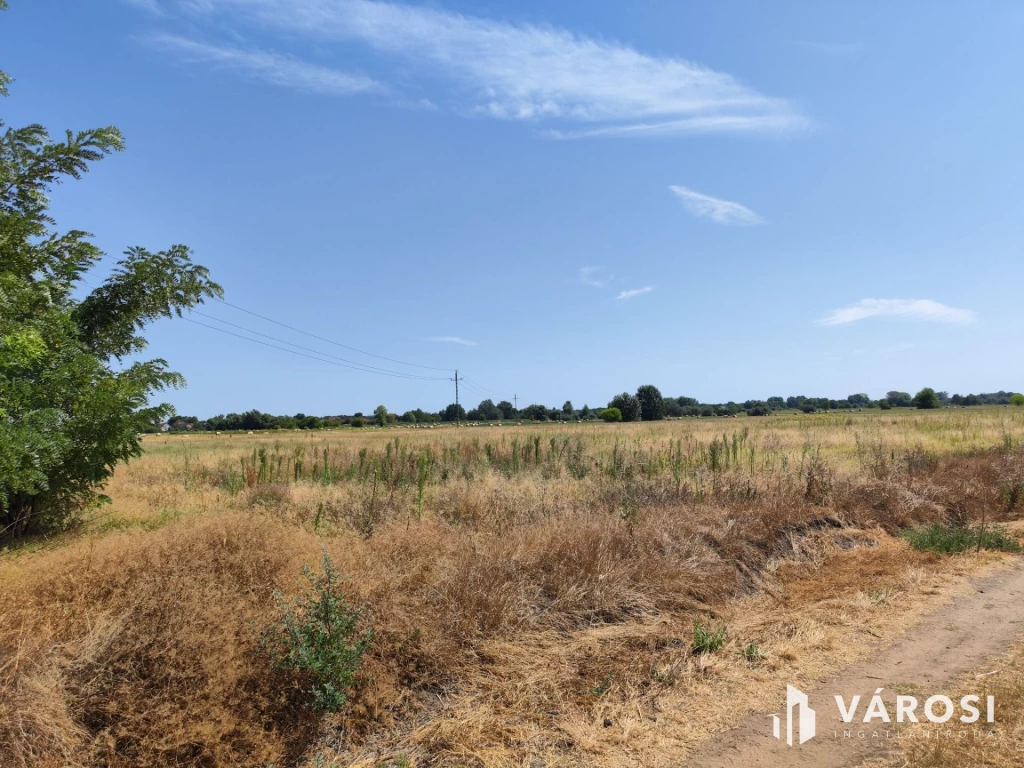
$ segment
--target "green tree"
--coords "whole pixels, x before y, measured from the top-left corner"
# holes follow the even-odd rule
[[[503,400],[498,403],[496,407],[497,407],[501,414],[501,418],[506,419],[511,419],[515,418],[515,408],[512,403]]]
[[[665,407],[663,397],[658,388],[653,385],[643,385],[638,388],[636,396],[640,406],[640,418],[645,421],[663,420],[665,416]]]
[[[608,408],[615,408],[619,410],[623,421],[630,422],[640,420],[641,416],[641,408],[640,403],[637,397],[626,392],[614,397],[608,404]]]
[[[498,420],[502,417],[502,413],[499,408],[495,405],[491,399],[486,399],[478,405],[477,410],[479,413],[479,417],[484,420]]]
[[[888,391],[886,397],[886,398],[891,406],[896,407],[909,407],[913,405],[913,399],[909,393],[898,391]]]
[[[441,416],[441,421],[450,422],[465,418],[466,414],[465,410],[460,404],[458,405],[453,403],[446,406]]]
[[[1024,406],[1024,394],[1017,393],[1012,395],[1009,399],[1010,403],[1016,407],[1020,407]]]
[[[111,275],[81,301],[72,297],[87,272],[103,255],[83,231],[56,232],[48,208],[48,190],[65,178],[79,179],[93,162],[124,148],[122,134],[113,127],[66,133],[61,141],[52,141],[42,125],[6,129],[0,141],[0,534],[15,535],[68,525],[79,509],[95,501],[115,466],[141,454],[140,432],[174,414],[171,405],[149,403],[154,392],[184,385],[184,379],[159,359],[119,364],[147,347],[141,331],[154,320],[175,315],[223,292],[204,268],[192,262],[190,250],[181,244],[155,253],[140,247],[128,248]],[[2,75],[0,89],[10,80]]]
[[[374,410],[373,414],[374,420],[379,427],[387,426],[388,420],[388,411],[385,405],[378,405]]]
[[[926,387],[919,391],[913,398],[913,404],[919,409],[936,409],[941,407],[941,402],[936,392],[932,389]]]
[[[601,411],[600,414],[601,418],[606,422],[621,422],[623,418],[620,408],[610,407]]]

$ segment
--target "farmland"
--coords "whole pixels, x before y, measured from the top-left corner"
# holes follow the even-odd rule
[[[937,522],[952,528],[999,524],[1011,535],[1024,506],[1024,408],[986,407],[642,422],[364,429],[147,436],[142,458],[119,467],[105,490],[111,502],[87,511],[73,532],[11,550],[0,560],[0,649],[7,661],[0,701],[0,750],[13,765],[358,765],[363,766],[678,765],[692,749],[748,712],[771,706],[787,682],[807,682],[865,656],[873,642],[893,638],[930,607],[965,589],[965,577],[1015,556],[982,550],[949,557],[910,548],[900,532]],[[303,564],[318,568],[326,551],[341,575],[346,598],[372,636],[344,708],[323,715],[309,710],[302,677],[274,668],[260,648],[260,631],[278,615],[274,593],[297,594]]]

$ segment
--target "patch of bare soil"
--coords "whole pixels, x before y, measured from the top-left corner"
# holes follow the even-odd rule
[[[1024,629],[1024,567],[1018,563],[972,582],[973,591],[931,614],[903,636],[837,676],[817,680],[813,691],[804,683],[810,705],[817,713],[816,737],[802,745],[788,746],[785,741],[785,689],[778,690],[776,712],[782,717],[781,740],[773,737],[770,711],[751,714],[736,727],[717,736],[689,756],[692,763],[710,767],[777,768],[859,766],[887,755],[898,743],[899,724],[862,723],[863,715],[871,697],[879,688],[890,715],[894,715],[896,694],[915,695],[922,702],[932,694],[950,694],[955,679],[1011,646]],[[861,695],[861,704],[853,724],[842,722],[834,698],[837,694],[849,703],[854,695]],[[996,723],[1000,720],[997,700]]]

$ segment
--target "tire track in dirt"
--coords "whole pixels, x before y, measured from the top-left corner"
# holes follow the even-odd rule
[[[807,692],[810,706],[817,712],[817,736],[804,744],[790,747],[785,742],[785,691],[781,692],[776,712],[781,718],[782,741],[773,737],[770,713],[752,713],[733,729],[717,735],[689,756],[687,763],[712,768],[834,768],[852,766],[886,755],[894,740],[885,737],[885,723],[865,724],[860,722],[873,694],[880,687],[890,715],[894,715],[896,693],[917,695],[919,716],[928,695],[949,693],[949,684],[955,677],[980,666],[986,658],[1004,651],[1024,630],[1024,565],[1020,561],[989,576],[971,581],[976,590],[929,615],[908,632],[872,657],[852,666],[833,678],[818,680],[815,690]],[[841,694],[846,702],[859,693],[861,700],[854,723],[846,724],[840,719],[834,697]],[[853,729],[854,738],[844,738],[843,731]],[[861,730],[870,736],[862,739],[855,735]],[[869,738],[874,730],[882,734],[881,738]],[[889,727],[891,734],[897,726],[895,722]],[[996,701],[996,727],[999,719]]]

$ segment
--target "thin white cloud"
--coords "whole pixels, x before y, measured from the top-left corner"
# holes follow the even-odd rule
[[[445,343],[452,343],[467,346],[478,346],[477,342],[456,336],[440,336],[438,337],[428,337],[425,341]]]
[[[645,122],[622,125],[610,125],[587,129],[571,130],[553,129],[545,132],[552,139],[574,139],[596,137],[653,137],[692,134],[753,132],[782,134],[808,128],[810,123],[802,118],[796,119],[787,115],[760,115],[750,116],[728,115],[713,115],[658,122]]]
[[[182,0],[184,6],[200,17],[224,16],[228,23],[252,23],[292,39],[362,44],[381,54],[413,64],[418,74],[441,82],[455,111],[498,119],[592,124],[592,130],[555,132],[561,139],[591,135],[644,135],[726,131],[769,132],[798,129],[808,123],[788,101],[765,96],[730,76],[679,58],[651,56],[622,44],[597,40],[554,27],[490,20],[427,7],[369,0]]]
[[[162,49],[177,53],[182,60],[195,64],[206,64],[239,72],[249,77],[279,86],[289,87],[308,92],[330,94],[350,94],[383,90],[381,84],[362,74],[344,72],[330,68],[307,63],[292,57],[261,50],[250,50],[234,47],[214,45],[172,35],[160,35],[149,38],[150,42]]]
[[[579,268],[578,273],[580,281],[584,284],[593,287],[604,288],[612,281],[613,275],[609,274],[606,268],[602,266],[585,266]]]
[[[749,226],[765,222],[760,216],[748,208],[738,203],[720,199],[677,185],[672,185],[668,188],[680,199],[688,212],[695,216],[709,218],[719,224],[730,225]]]
[[[852,306],[834,310],[818,321],[819,324],[829,326],[844,325],[875,317],[887,317],[948,324],[963,325],[974,323],[977,319],[977,313],[972,310],[949,307],[933,300],[921,299],[869,299],[863,299]]]
[[[618,300],[627,300],[637,296],[649,293],[654,290],[654,286],[647,286],[642,288],[626,290],[621,292],[616,298]]]

